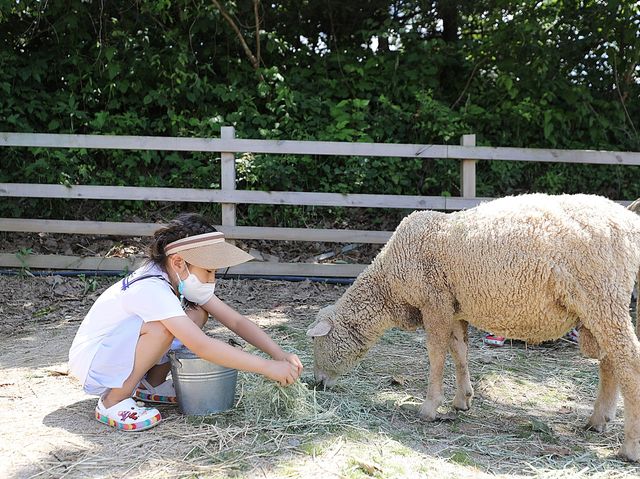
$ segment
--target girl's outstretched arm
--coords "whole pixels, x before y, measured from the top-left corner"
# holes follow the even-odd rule
[[[239,313],[215,296],[213,296],[207,303],[200,306],[228,328],[257,348],[268,354],[273,358],[277,360],[285,360],[289,362],[297,368],[298,374],[302,372],[303,366],[297,355],[283,351],[269,336],[269,335],[254,323]]]
[[[284,358],[269,360],[234,347],[224,342],[208,336],[186,315],[165,319],[160,322],[190,350],[198,356],[202,358],[222,366],[261,374],[283,385],[292,384],[299,375],[297,368]]]

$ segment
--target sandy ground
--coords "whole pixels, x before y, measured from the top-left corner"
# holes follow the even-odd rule
[[[171,421],[184,419],[174,407],[161,407],[165,422],[154,430],[130,436],[110,430],[93,419],[96,399],[84,394],[76,380],[67,375],[67,352],[82,318],[100,292],[118,278],[38,277],[0,276],[0,366],[3,372],[0,382],[0,468],[2,477],[119,477],[153,459],[130,453],[151,446],[151,455],[165,456],[161,448],[170,448],[174,438],[169,433]],[[220,280],[216,294],[264,327],[276,326],[285,319],[304,328],[313,318],[317,307],[303,304],[313,295],[315,304],[325,305],[334,301],[345,288],[340,286],[303,283]],[[224,337],[225,333],[211,320],[207,327],[210,334]],[[165,436],[162,441],[157,441],[157,436]]]
[[[344,477],[355,478],[378,477],[554,477],[623,478],[640,477],[640,466],[619,461],[615,454],[622,437],[622,403],[612,427],[603,435],[582,431],[596,393],[597,377],[595,362],[577,356],[575,346],[561,342],[549,346],[527,347],[520,343],[498,350],[483,347],[479,332],[472,332],[470,359],[476,398],[473,409],[451,420],[425,425],[414,414],[424,396],[427,368],[422,333],[390,332],[367,356],[360,367],[327,397],[344,402],[342,416],[333,427],[292,427],[278,433],[262,432],[234,413],[207,421],[183,416],[174,407],[160,407],[164,420],[158,427],[142,433],[126,434],[108,428],[92,419],[96,400],[83,394],[78,383],[67,375],[67,351],[83,315],[102,289],[118,278],[39,277],[0,276],[0,476],[8,478],[115,477],[167,478],[172,477]],[[319,308],[335,301],[347,287],[306,282],[297,283],[251,280],[220,280],[217,294],[270,332],[277,341],[300,354],[310,375],[311,348],[304,334]],[[450,364],[445,389],[450,399],[453,385]],[[209,334],[222,334],[212,321]]]

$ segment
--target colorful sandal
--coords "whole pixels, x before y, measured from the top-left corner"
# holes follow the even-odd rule
[[[578,343],[579,341],[579,333],[577,329],[573,327],[570,331],[565,334],[564,338],[573,343]]]
[[[490,334],[486,334],[483,340],[484,343],[488,345],[500,347],[504,345],[506,339],[505,337],[497,336]]]
[[[172,380],[170,379],[155,387],[150,385],[146,379],[142,379],[139,384],[145,387],[141,388],[140,385],[135,391],[133,396],[137,399],[145,402],[167,404],[177,404],[177,399],[175,389]]]
[[[146,430],[155,426],[160,422],[162,418],[158,410],[154,408],[138,406],[132,398],[128,398],[108,408],[103,405],[101,397],[95,410],[95,418],[102,423],[123,431],[129,432]]]

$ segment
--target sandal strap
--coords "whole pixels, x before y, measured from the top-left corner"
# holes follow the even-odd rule
[[[142,378],[138,386],[139,389],[140,385],[144,386],[144,390],[145,389],[150,392],[154,391],[154,387],[150,385],[150,383],[145,379],[147,378]]]
[[[155,387],[150,385],[146,379],[142,379],[139,386],[134,393],[134,397],[135,397],[144,401],[159,403],[173,404],[177,403],[177,399],[175,389],[171,380],[167,380],[161,384]],[[141,384],[144,388],[140,388]]]

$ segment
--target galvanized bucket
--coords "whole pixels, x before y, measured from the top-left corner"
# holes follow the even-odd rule
[[[169,351],[172,376],[177,396],[179,409],[185,415],[205,415],[230,409],[234,405],[237,376],[237,370],[221,366],[200,358],[186,348]]]

